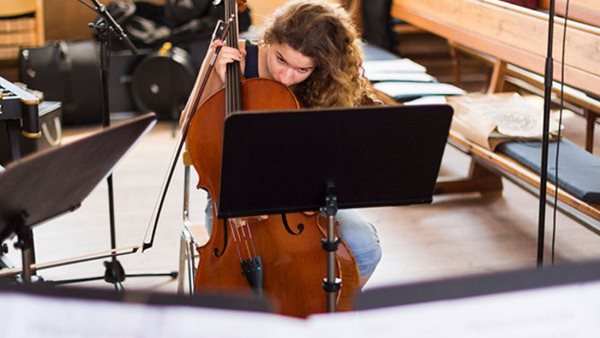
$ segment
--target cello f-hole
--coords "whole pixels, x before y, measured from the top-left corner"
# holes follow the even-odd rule
[[[220,253],[218,248],[214,248],[213,253],[215,257],[221,257],[224,253],[227,247],[228,243],[227,227],[228,221],[227,219],[224,219],[223,226],[223,247]]]
[[[297,232],[294,232],[289,225],[287,218],[285,214],[286,213],[281,213],[282,221],[287,232],[294,236],[299,235],[304,231],[304,224],[302,223],[300,223],[296,226]]]

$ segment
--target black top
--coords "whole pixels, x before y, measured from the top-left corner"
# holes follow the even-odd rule
[[[248,40],[246,41],[245,49],[247,53],[246,57],[244,75],[245,78],[254,78],[259,76],[258,69],[258,46],[253,44]]]

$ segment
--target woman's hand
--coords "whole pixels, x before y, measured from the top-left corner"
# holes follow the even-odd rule
[[[210,47],[214,53],[219,46],[221,46],[221,49],[217,58],[214,66],[216,71],[220,78],[223,83],[225,82],[226,65],[235,61],[240,62],[241,72],[244,73],[246,51],[243,49],[237,49],[227,46],[223,41],[219,40],[215,40]]]

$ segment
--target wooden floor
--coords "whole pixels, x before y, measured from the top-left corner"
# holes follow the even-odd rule
[[[364,213],[378,229],[383,249],[383,259],[366,287],[371,288],[380,286],[535,266],[537,235],[537,199],[506,181],[503,195],[482,197],[478,194],[470,194],[436,197],[431,205],[363,209]],[[117,239],[119,247],[142,242],[164,177],[174,144],[172,124],[161,122],[132,149],[114,170]],[[52,220],[35,228],[36,257],[39,262],[76,256],[110,248],[106,182],[102,182],[84,202],[80,209]],[[127,273],[177,271],[183,190],[183,170],[180,163],[167,198],[154,246],[143,253],[124,256],[119,259]],[[556,263],[600,258],[600,238],[559,213],[557,222]],[[101,260],[45,270],[39,273],[47,280],[53,280],[101,276],[105,271]],[[176,282],[162,276],[149,278],[128,278],[124,284],[125,288],[172,292],[176,290]],[[467,172],[468,157],[447,146],[440,176],[459,176]],[[579,116],[571,116],[566,121],[565,134],[578,143],[582,144],[583,122]],[[204,192],[194,191],[192,195],[192,219],[201,222],[203,218]],[[549,209],[546,245],[546,263],[550,263],[552,219]],[[113,287],[102,281],[74,284],[81,286]],[[19,252],[11,248],[8,256],[15,262],[19,262]],[[90,128],[67,130],[67,135],[73,137]],[[600,147],[600,132],[596,131],[596,156]]]

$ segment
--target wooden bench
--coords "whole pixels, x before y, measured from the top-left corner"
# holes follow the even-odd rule
[[[524,72],[543,75],[545,58],[547,22],[547,15],[495,0],[449,0],[427,1],[394,0],[392,6],[392,16],[415,26],[443,37],[457,45],[489,56],[495,66],[490,87],[491,93],[501,90],[505,81],[526,81],[531,85],[531,76],[523,76]],[[540,175],[509,156],[480,147],[454,130],[450,132],[449,143],[471,156],[472,160],[468,176],[460,180],[439,181],[434,193],[483,192],[498,192],[502,190],[502,177],[506,178],[533,194],[539,194]],[[567,37],[567,46],[579,46],[568,51],[565,62],[565,77],[567,85],[600,96],[600,60],[594,57],[600,47],[600,28],[570,21]],[[547,188],[548,202],[552,202],[555,191],[558,198],[557,205],[560,210],[600,235],[600,204],[586,202],[549,182]],[[569,96],[569,101],[588,111],[588,133],[592,133],[599,106],[592,98],[574,95]],[[581,0],[573,0],[580,12],[600,13],[600,7]],[[560,65],[555,56],[554,63],[554,80],[560,79]],[[563,24],[559,18],[555,24],[555,34],[561,35]],[[588,134],[587,147],[591,150],[592,137]]]
[[[487,92],[492,93],[502,92],[508,89],[511,90],[507,85],[511,85],[512,88],[541,96],[544,94],[544,80],[542,76],[496,58],[486,53],[477,51],[473,49],[455,42],[448,41],[449,46],[452,50],[451,54],[455,60],[453,63],[457,69],[455,71],[455,84],[460,86],[461,82],[461,64],[462,54],[467,55],[481,61],[492,68],[489,84]],[[586,122],[585,148],[588,152],[593,153],[595,125],[600,117],[600,101],[573,87],[565,85],[563,93],[565,105],[567,108],[581,115],[585,118]],[[555,105],[560,103],[560,97],[561,85],[555,81],[552,87],[552,101]]]

